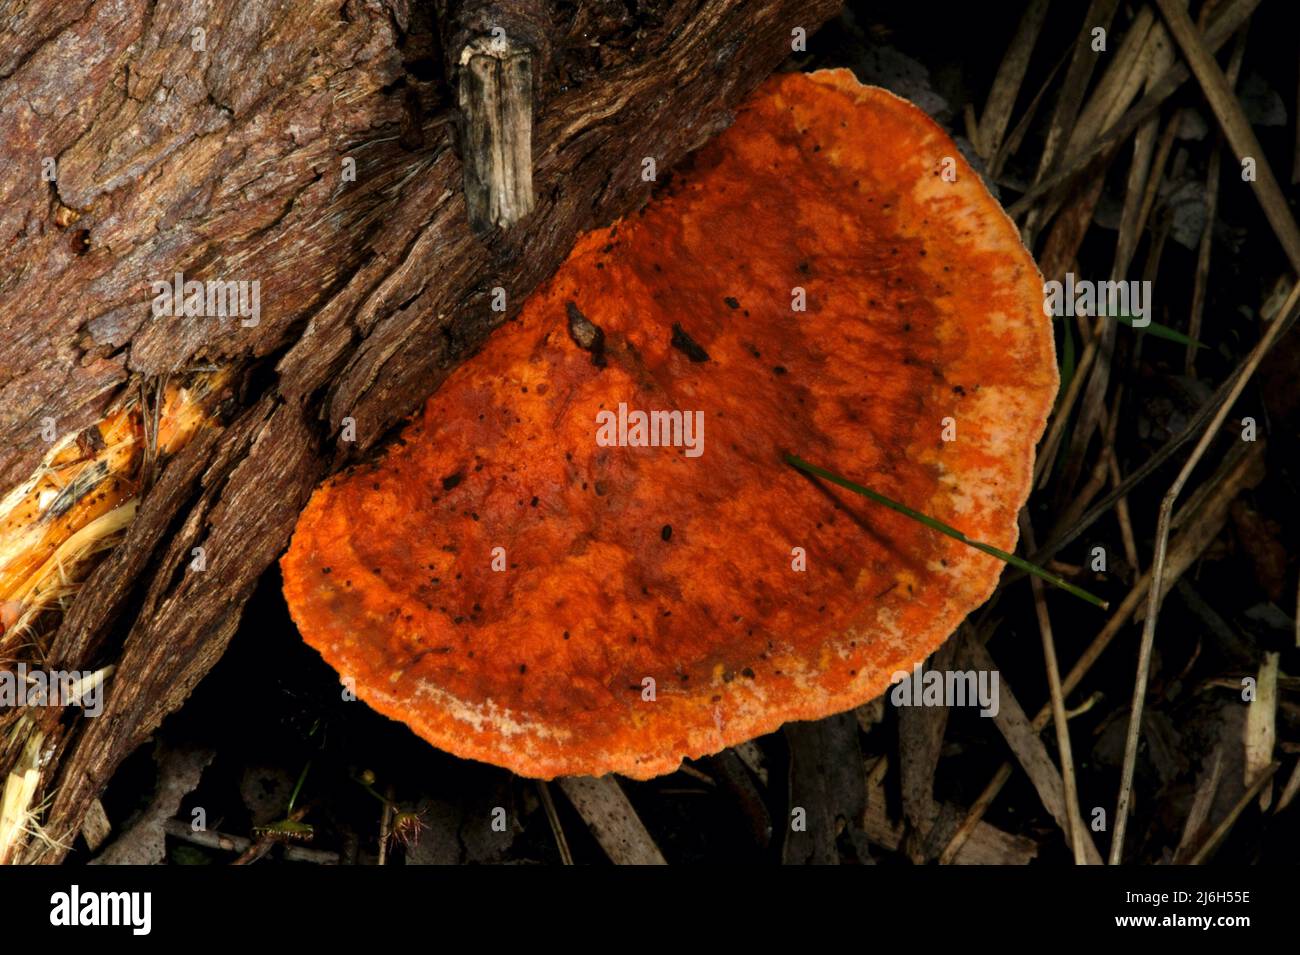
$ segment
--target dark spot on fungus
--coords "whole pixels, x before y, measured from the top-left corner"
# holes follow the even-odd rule
[[[690,361],[698,363],[709,361],[709,354],[685,332],[679,323],[673,323],[672,328],[671,342],[672,346],[685,354]]]

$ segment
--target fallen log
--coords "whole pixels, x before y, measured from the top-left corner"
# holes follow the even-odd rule
[[[299,509],[320,478],[368,453],[557,266],[578,233],[636,209],[669,167],[729,123],[729,109],[791,53],[792,30],[811,32],[838,7],[832,0],[668,3],[413,4],[407,0],[292,0],[276,6],[249,0],[212,0],[200,14],[178,3],[125,0],[61,3],[31,2],[0,24],[0,294],[0,491],[22,482],[49,449],[49,433],[75,433],[127,396],[206,365],[227,369],[237,381],[220,427],[205,430],[154,474],[125,537],[72,596],[56,630],[42,638],[38,657],[47,667],[84,670],[114,665],[102,716],[91,720],[53,707],[35,711],[0,744],[0,781],[16,765],[30,739],[43,739],[34,805],[49,799],[42,840],[28,843],[23,861],[59,862],[115,768],[183,701],[221,655],[261,574],[283,551]],[[474,150],[448,51],[466,43],[463,25],[490,22],[495,9],[506,21],[547,23],[546,48],[531,55],[531,211],[468,219],[460,148]],[[185,283],[248,283],[225,316],[190,307]],[[180,273],[183,302],[159,308],[160,290]],[[439,21],[467,6],[488,20]],[[192,569],[194,548],[203,548],[203,570]]]

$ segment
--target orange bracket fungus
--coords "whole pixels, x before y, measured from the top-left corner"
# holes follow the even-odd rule
[[[369,704],[443,749],[532,776],[621,774],[645,779],[796,720],[816,719],[871,700],[935,649],[992,592],[1003,566],[1000,560],[786,464],[789,453],[826,465],[990,545],[1014,551],[1017,514],[1030,490],[1033,451],[1058,387],[1052,332],[1042,306],[1042,278],[1012,224],[944,132],[916,107],[843,71],[774,76],[737,113],[733,127],[709,143],[642,212],[580,239],[565,263],[481,353],[456,370],[383,457],[323,484],[304,511],[282,565],[289,608],[303,635]]]

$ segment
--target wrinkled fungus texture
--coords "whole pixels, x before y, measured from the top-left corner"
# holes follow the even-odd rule
[[[1040,275],[1009,220],[942,130],[915,106],[836,71],[774,76],[641,213],[582,237],[561,269],[475,357],[455,371],[381,460],[332,479],[314,493],[283,562],[287,601],[303,635],[369,704],[445,750],[537,777],[614,772],[645,779],[796,720],[818,718],[870,700],[939,645],[995,585],[1002,563],[847,491],[811,479],[782,462],[787,449],[1005,549],[1015,547],[1017,513],[1029,491],[1033,454],[1059,383]],[[627,409],[704,412],[703,454],[692,458],[683,447],[605,447],[596,442],[597,413]],[[954,418],[957,440],[943,441],[945,418]],[[798,287],[806,292],[806,312],[792,309]],[[806,570],[796,571],[794,547],[806,551]]]

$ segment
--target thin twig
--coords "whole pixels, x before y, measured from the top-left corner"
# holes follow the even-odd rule
[[[543,780],[538,780],[537,785],[541,801],[554,836],[561,859],[563,865],[570,866],[574,864],[573,858],[551,794],[547,782]]]
[[[1044,196],[1057,190],[1086,169],[1100,156],[1132,134],[1147,118],[1156,112],[1169,96],[1191,77],[1191,71],[1180,61],[1162,75],[1144,96],[1102,134],[1075,154],[1068,155],[1059,172],[1033,186],[1018,200],[1007,207],[1007,213],[1014,219],[1022,215]],[[1211,24],[1204,37],[1205,48],[1215,53],[1251,15],[1262,0],[1236,0],[1224,8]]]
[[[1286,199],[1250,123],[1223,72],[1179,0],[1156,0],[1169,28],[1197,79],[1229,143],[1240,160],[1254,159],[1256,176],[1254,186],[1262,208],[1293,268],[1300,273],[1300,232]]]
[[[1207,821],[1220,785],[1223,773],[1223,755],[1226,744],[1221,740],[1215,749],[1208,767],[1203,769],[1192,804],[1185,820],[1182,835],[1178,846],[1175,850],[1172,861],[1177,864],[1185,861],[1185,856]]]
[[[1280,763],[1275,761],[1267,767],[1250,788],[1245,792],[1225,818],[1215,829],[1189,861],[1190,865],[1201,865],[1216,848],[1229,831],[1243,811],[1247,808],[1280,767]]]
[[[1188,337],[1194,340],[1200,339],[1213,241],[1213,228],[1217,213],[1223,150],[1223,134],[1220,130],[1216,135],[1208,166],[1205,191],[1205,224],[1199,247],[1194,289],[1188,327]],[[1230,88],[1235,88],[1244,58],[1249,23],[1238,32],[1225,74]],[[1185,355],[1185,373],[1190,377],[1195,377],[1195,360],[1198,349],[1189,342]]]
[[[1160,507],[1150,585],[1147,595],[1147,611],[1143,629],[1115,818],[1109,863],[1117,864],[1121,861],[1131,797],[1142,718],[1156,627],[1163,590],[1165,563],[1174,504],[1195,467],[1200,461],[1247,383],[1286,324],[1280,317],[1271,324],[1233,380],[1233,386],[1220,403],[1218,411],[1205,429],[1200,440],[1162,501]],[[1300,282],[1292,292],[1282,310],[1284,316],[1292,315],[1300,301]],[[1160,0],[1163,7],[1168,0]]]
[[[193,830],[190,823],[179,819],[169,819],[162,824],[166,835],[183,842],[204,848],[228,852],[245,852],[253,843],[249,838],[212,830]],[[340,855],[336,852],[286,844],[283,855],[284,861],[312,863],[324,865],[336,865],[340,863]]]
[[[1224,397],[1233,387],[1241,371],[1239,367],[1224,381],[1210,398],[1199,407],[1185,428],[1167,442],[1067,530],[1054,533],[1045,544],[1028,557],[1035,563],[1044,563],[1075,540],[1113,507],[1119,499],[1126,496],[1163,464],[1184,444],[1202,429],[1209,418],[1220,405]],[[1300,315],[1295,312],[1288,314],[1282,312],[1273,321],[1283,326],[1276,339],[1284,337]],[[1017,570],[1009,573],[1000,581],[999,590],[1023,578],[1024,574]]]
[[[1116,516],[1120,529],[1122,541],[1127,561],[1134,571],[1140,571],[1140,560],[1137,550],[1136,541],[1131,522],[1128,506],[1127,497],[1120,497],[1116,502]],[[1117,487],[1123,484],[1117,461],[1116,455],[1112,447],[1109,455],[1108,468],[1112,486]]]
[[[1031,588],[1042,642],[1063,783],[1063,795],[1068,823],[1068,834],[1076,865],[1088,864],[1081,818],[1078,804],[1076,774],[1062,689],[1050,617],[1047,607],[1042,582],[1031,578]],[[1022,510],[1021,519],[1022,532],[1029,547],[1033,549],[1033,528],[1027,512]]]
[[[1093,333],[1087,342],[1065,395],[1059,402],[1053,414],[1053,422],[1046,438],[1041,445],[1035,467],[1035,476],[1040,489],[1046,485],[1051,464],[1069,421],[1072,408],[1082,391],[1087,375],[1096,357],[1104,318],[1098,316],[1094,321]]]
[[[386,789],[386,797],[382,805],[379,834],[377,865],[384,866],[387,862],[387,850],[392,827],[392,822],[394,811],[394,805],[393,801],[394,791],[391,785]]]
[[[1010,117],[1018,98],[1027,68],[1042,28],[1048,9],[1048,0],[1032,0],[1024,12],[1012,41],[998,69],[979,124],[979,142],[983,151],[982,158],[988,163],[1001,148]],[[997,176],[997,171],[990,166],[990,175]]]
[[[1248,455],[1224,465],[1209,483],[1215,486],[1215,496],[1197,505],[1190,500],[1179,513],[1179,519],[1189,509],[1196,507],[1198,511],[1174,543],[1170,580],[1180,576],[1200,554],[1223,525],[1231,499],[1258,474],[1261,467],[1263,444],[1255,446]],[[1151,583],[1151,575],[1150,570],[1140,577],[1102,629],[1079,657],[1062,682],[1063,695],[1067,697],[1073,692],[1138,609]],[[951,839],[941,859],[954,860],[963,842],[972,834],[987,808],[1010,778],[1013,768],[1007,761],[1001,765],[972,806]],[[1042,732],[1051,717],[1050,705],[1043,705],[1031,723],[1035,732]]]

